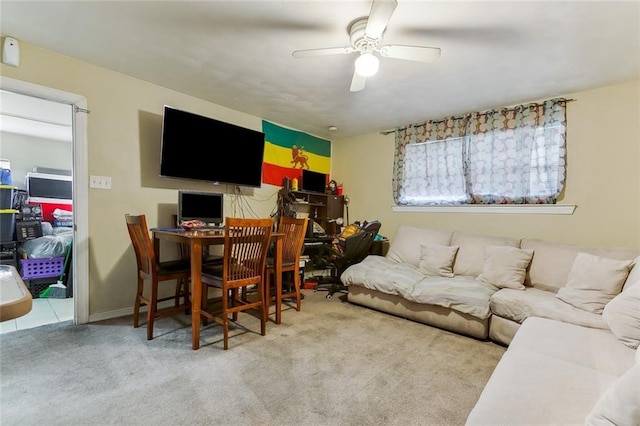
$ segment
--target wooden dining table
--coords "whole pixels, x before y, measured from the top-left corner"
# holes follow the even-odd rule
[[[197,350],[200,346],[201,303],[203,297],[201,280],[203,247],[225,244],[225,229],[202,229],[198,230],[170,229],[157,228],[152,230],[156,260],[160,258],[160,240],[189,245],[191,277],[190,281],[191,295],[192,337],[192,349]],[[276,290],[276,303],[275,320],[276,324],[281,324],[281,303],[280,296],[282,292],[282,259],[283,233],[272,232],[270,241],[275,242],[274,265],[274,270]],[[263,301],[268,312],[270,304],[270,295],[267,294]]]

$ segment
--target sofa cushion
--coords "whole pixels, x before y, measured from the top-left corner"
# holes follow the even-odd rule
[[[477,277],[481,281],[499,288],[525,289],[523,284],[526,273],[526,270],[530,263],[533,255],[533,250],[521,249],[508,246],[487,246],[485,249],[485,262],[481,274]]]
[[[563,322],[535,317],[531,317],[525,321],[512,341],[513,347],[523,350],[540,353],[573,364],[580,365],[618,378],[635,364],[635,352],[631,349],[620,343],[610,331],[605,329],[596,329]]]
[[[400,295],[405,297],[411,293],[416,283],[425,278],[423,274],[414,266],[408,263],[398,263],[385,257],[373,255],[369,255],[361,262],[350,266],[341,274],[340,278],[344,285],[358,285],[389,294]]]
[[[632,348],[638,348],[640,341],[640,285],[636,285],[625,289],[608,303],[605,307],[602,315],[611,330],[618,339],[626,345]]]
[[[408,226],[400,226],[392,240],[386,257],[397,262],[405,262],[419,268],[421,251],[420,250],[420,244],[436,244],[446,246],[450,245],[452,233],[444,231],[426,229]]]
[[[521,242],[520,248],[534,250],[534,255],[525,280],[525,286],[531,286],[545,290],[556,292],[567,283],[568,275],[577,254],[582,252],[617,260],[629,260],[638,256],[638,250],[629,248],[621,248],[617,247],[609,248],[584,247],[550,242],[537,239],[524,238]]]
[[[495,315],[519,323],[530,317],[540,317],[593,328],[605,329],[609,328],[601,315],[585,311],[577,308],[558,299],[554,293],[534,288],[526,288],[526,290],[502,289],[493,294],[490,301],[491,312]]]
[[[421,254],[419,266],[419,270],[427,276],[453,277],[453,265],[456,254],[458,250],[458,246],[445,246],[434,244],[421,244]]]
[[[628,289],[633,286],[640,285],[640,255],[633,260],[633,265],[632,269],[631,269],[623,287],[623,290]]]
[[[627,277],[632,264],[630,260],[623,261],[601,257],[582,252],[577,254],[569,274],[566,286],[560,289],[557,294],[558,298],[581,309],[596,313],[602,313],[604,306],[620,292]]]
[[[452,278],[434,277],[426,277],[422,280],[416,283],[411,293],[404,298],[418,303],[435,305],[444,307],[468,314],[480,319],[487,319],[491,314],[489,301],[491,296],[495,291],[495,288],[486,285],[472,277],[460,276],[456,276]]]
[[[463,232],[454,232],[451,241],[450,245],[459,247],[454,264],[453,271],[455,275],[478,277],[482,271],[485,259],[484,258],[485,247],[490,245],[503,246],[519,247],[520,240],[511,238],[501,237],[482,236]]]
[[[510,345],[495,369],[467,420],[467,425],[515,425],[519,424],[540,425],[583,425],[586,416],[604,392],[620,376],[634,365],[634,351],[623,345],[609,332],[541,318],[528,318],[519,329]],[[517,292],[517,290],[505,289],[498,292],[508,291]]]
[[[585,424],[590,426],[631,425],[640,425],[640,365],[636,364],[613,383],[598,400],[596,404],[586,417]]]

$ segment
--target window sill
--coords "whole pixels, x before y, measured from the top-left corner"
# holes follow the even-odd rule
[[[531,205],[471,205],[449,206],[426,206],[422,207],[418,206],[392,206],[392,212],[408,212],[431,213],[445,213],[504,214],[543,214],[566,215],[572,215],[577,205],[539,204],[535,205]]]

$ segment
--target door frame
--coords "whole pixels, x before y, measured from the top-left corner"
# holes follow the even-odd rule
[[[72,264],[74,304],[74,324],[83,324],[89,322],[89,273],[88,268],[89,260],[88,221],[88,189],[89,185],[88,172],[87,127],[87,98],[81,95],[6,77],[0,75],[0,89],[7,91],[65,104],[72,106],[73,152],[73,210],[74,232],[72,250]]]

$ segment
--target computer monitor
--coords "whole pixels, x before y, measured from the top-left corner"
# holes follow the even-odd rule
[[[301,189],[304,191],[321,193],[325,193],[325,190],[327,182],[327,174],[311,171],[303,168],[301,176]]]
[[[179,190],[178,203],[178,224],[182,223],[182,221],[195,220],[200,220],[211,226],[218,226],[222,225],[224,217],[224,211],[223,207],[224,203],[223,194],[219,193],[201,192],[195,191]]]

